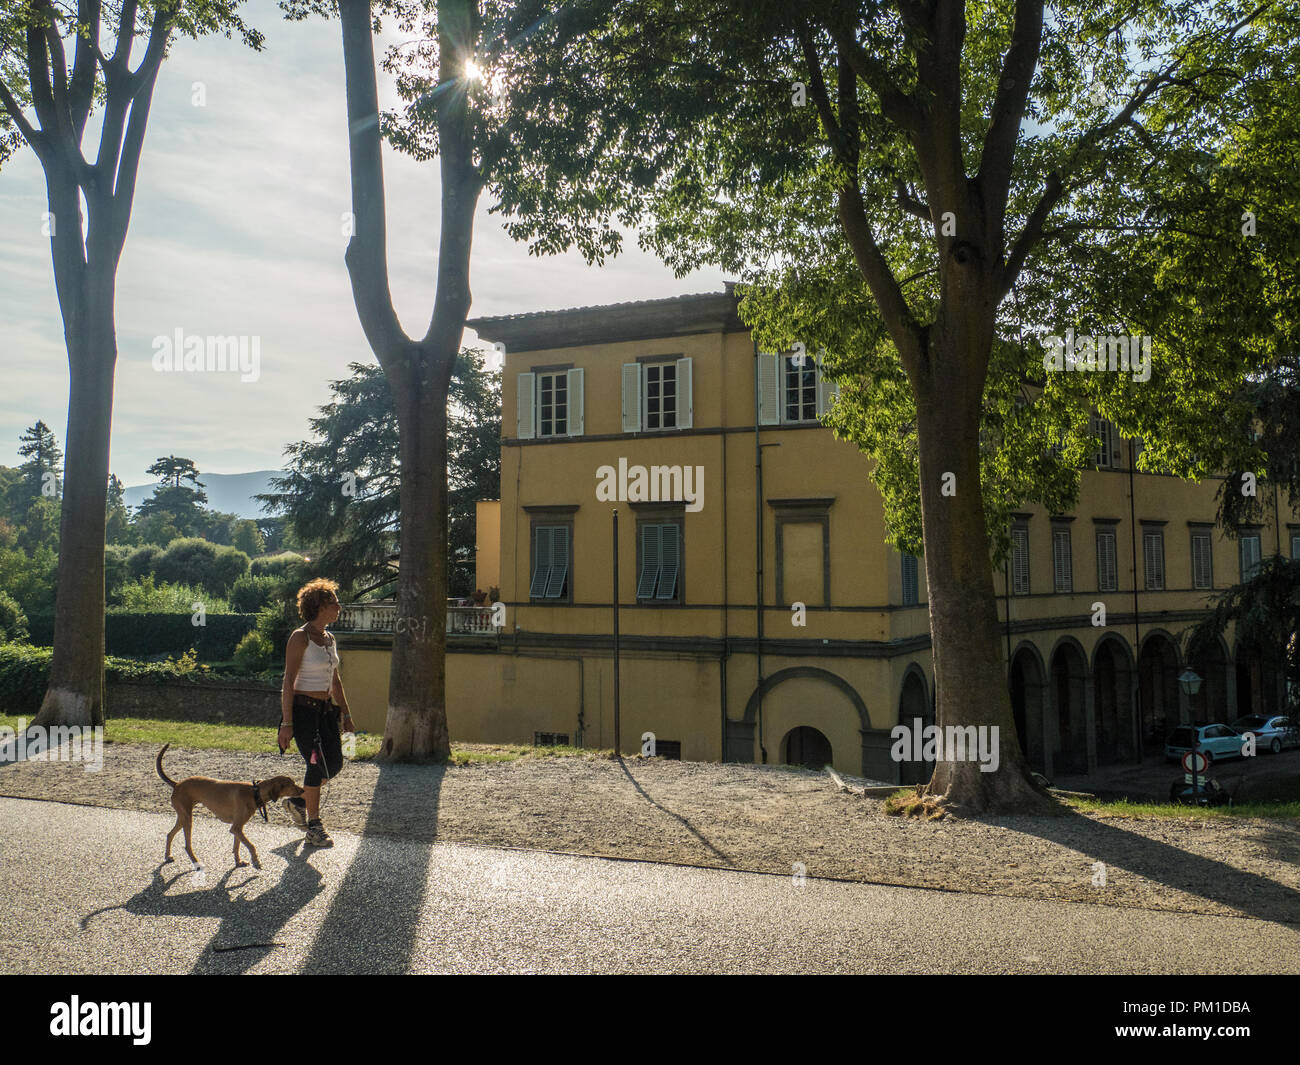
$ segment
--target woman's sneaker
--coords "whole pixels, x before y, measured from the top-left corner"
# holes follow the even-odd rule
[[[307,833],[305,841],[308,846],[319,847],[331,847],[333,842],[330,836],[326,833],[320,820],[316,819],[307,823]]]
[[[305,801],[299,798],[285,798],[282,802],[283,807],[297,827],[302,828],[307,827],[306,806]]]

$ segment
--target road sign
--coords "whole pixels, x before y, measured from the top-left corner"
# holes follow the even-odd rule
[[[1202,774],[1208,769],[1209,761],[1204,754],[1198,751],[1195,752],[1189,751],[1182,756],[1182,767],[1187,774],[1197,773]],[[1193,765],[1193,758],[1195,758],[1195,765]],[[1187,780],[1190,782],[1190,775]]]

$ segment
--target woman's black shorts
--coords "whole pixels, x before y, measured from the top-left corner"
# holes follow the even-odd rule
[[[295,743],[307,764],[303,786],[318,787],[323,779],[336,777],[342,768],[343,760],[339,722],[339,708],[331,702],[296,694],[293,703],[293,730]]]

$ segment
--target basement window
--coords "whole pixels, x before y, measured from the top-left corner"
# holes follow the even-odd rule
[[[568,746],[570,743],[570,738],[568,734],[555,733],[549,732],[534,732],[534,746]]]

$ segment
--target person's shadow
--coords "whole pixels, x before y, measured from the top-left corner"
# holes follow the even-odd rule
[[[279,883],[255,896],[241,891],[259,878],[256,871],[248,868],[249,876],[232,886],[231,877],[242,870],[232,867],[209,887],[176,894],[167,893],[183,877],[197,875],[182,858],[176,875],[168,879],[163,876],[168,864],[160,863],[154,871],[150,884],[124,903],[95,910],[81,919],[81,928],[86,930],[95,916],[118,909],[133,915],[191,918],[220,918],[221,925],[191,970],[195,974],[239,974],[247,971],[280,946],[274,939],[288,921],[325,888],[322,876],[304,857],[302,839],[295,839],[271,850],[285,859],[287,867]]]

